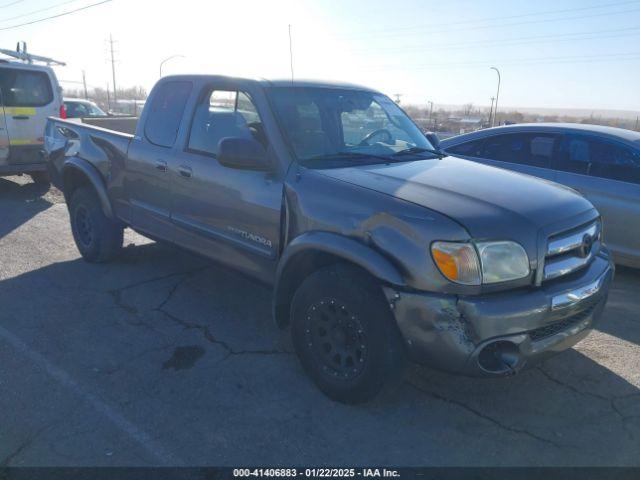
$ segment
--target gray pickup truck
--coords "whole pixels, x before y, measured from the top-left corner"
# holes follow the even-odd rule
[[[124,227],[187,248],[273,286],[273,315],[278,326],[291,328],[293,344],[303,366],[321,390],[335,400],[352,403],[366,401],[399,380],[408,359],[458,373],[482,376],[504,376],[571,346],[589,334],[604,308],[614,268],[603,241],[599,214],[588,201],[570,189],[532,177],[444,155],[393,101],[374,90],[345,84],[256,80],[191,75],[162,78],[153,89],[133,135],[51,118],[45,132],[45,148],[51,179],[65,194],[76,246],[88,262],[113,260],[122,246]]]

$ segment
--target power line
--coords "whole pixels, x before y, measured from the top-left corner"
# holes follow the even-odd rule
[[[559,42],[626,37],[640,34],[640,27],[629,27],[629,28],[605,30],[586,32],[580,32],[549,35],[528,36],[526,37],[481,41],[466,42],[450,44],[440,44],[418,45],[398,47],[354,49],[352,52],[357,53],[366,53],[373,50],[377,55],[380,51],[389,52],[412,52],[430,50],[438,50],[481,47],[492,46],[511,46],[553,42]],[[610,35],[601,35],[610,33]]]
[[[428,34],[443,33],[459,30],[465,31],[507,27],[552,22],[558,22],[590,18],[597,18],[605,16],[618,15],[639,12],[640,8],[621,10],[613,12],[603,12],[595,14],[572,16],[557,18],[530,20],[526,21],[497,24],[489,24],[473,26],[460,26],[452,28],[446,28],[438,30],[430,30],[425,26],[418,32],[411,32],[406,29],[402,29],[402,31],[397,33],[381,34],[383,35],[375,34],[370,38],[387,38],[411,35],[418,33]],[[345,35],[343,38],[350,37]]]
[[[612,12],[604,12],[596,14],[584,15],[569,17],[546,19],[524,21],[492,25],[483,25],[468,27],[460,27],[452,29],[435,30],[428,32],[424,32],[429,34],[438,33],[444,33],[450,30],[462,30],[466,31],[471,30],[477,30],[508,27],[553,22],[560,22],[568,20],[574,20],[592,18],[597,18],[605,16],[617,15],[630,13],[634,13],[640,11],[640,7],[639,8],[631,9]],[[388,36],[398,36],[401,34],[396,34]]]
[[[372,69],[362,69],[367,71],[390,70],[406,70],[404,71],[444,68],[471,67],[483,67],[495,64],[513,66],[521,66],[538,65],[560,63],[589,63],[603,61],[620,61],[640,59],[640,52],[627,52],[629,53],[606,54],[575,56],[542,57],[530,58],[524,58],[496,60],[497,59],[463,62],[447,62],[416,65],[406,65],[408,64],[378,66]]]
[[[25,0],[16,0],[7,4],[1,5],[0,4],[0,8],[6,8],[22,2]]]
[[[8,21],[13,20],[38,13],[46,11],[62,6],[72,3],[78,2],[80,0],[69,0],[64,2],[47,7],[11,17],[0,19],[0,24]]]
[[[113,1],[114,0],[102,0],[102,1],[82,7],[72,10],[51,16],[43,18],[20,24],[0,28],[0,31],[8,30],[24,26],[30,25],[57,18],[72,14],[81,11]]]
[[[476,23],[481,23],[492,22],[544,15],[553,15],[577,12],[602,8],[620,7],[626,5],[637,5],[640,0],[626,0],[628,1],[611,3],[604,5],[595,5],[587,7],[573,8],[568,8],[560,10],[549,10],[541,12],[524,13],[516,15],[480,18],[473,20],[461,20],[454,22],[447,22],[445,26],[458,25],[466,25]],[[380,33],[401,31],[404,34],[411,34],[411,31],[418,30],[423,33],[425,29],[430,29],[436,27],[441,27],[442,23],[430,24],[416,25],[412,27],[402,27],[386,28],[374,30],[369,30],[364,34],[354,36],[376,36]],[[626,13],[630,11],[636,11],[637,9],[632,10],[624,10],[616,12],[604,12],[590,15],[572,16],[561,18],[535,20],[524,22],[506,24],[505,26],[518,25],[529,23],[540,23],[550,21],[555,21],[570,20],[582,18],[590,18],[608,15],[616,15],[619,13]],[[457,28],[453,30],[484,28],[491,28],[503,25],[489,25],[485,27],[467,27]],[[452,30],[448,28],[445,30],[436,30],[436,32],[425,32],[428,33],[434,33]],[[396,36],[394,35],[380,35],[383,36]]]

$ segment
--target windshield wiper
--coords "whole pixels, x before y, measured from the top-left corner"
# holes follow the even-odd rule
[[[421,147],[413,147],[404,149],[394,153],[393,156],[399,156],[411,154],[428,153],[434,154],[440,158],[447,156],[444,152],[437,150],[430,149]]]
[[[307,159],[305,160],[312,161],[320,160],[339,159],[378,159],[382,160],[386,163],[392,162],[394,160],[389,156],[385,156],[367,153],[359,152],[334,152],[332,153],[324,154],[316,156]]]

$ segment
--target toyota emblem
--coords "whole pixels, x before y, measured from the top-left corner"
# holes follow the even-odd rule
[[[594,241],[594,237],[588,234],[583,235],[582,243],[579,249],[581,257],[586,258],[591,252]]]

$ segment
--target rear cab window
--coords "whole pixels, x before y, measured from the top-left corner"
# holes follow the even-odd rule
[[[192,88],[192,83],[188,81],[167,81],[158,87],[149,106],[149,111],[144,128],[146,138],[152,143],[159,146],[169,148],[173,146],[176,140],[184,112],[185,107],[190,95]]]
[[[50,104],[54,99],[54,95],[51,78],[45,71],[35,71],[24,69],[0,67],[0,101],[4,107],[41,107]]]

